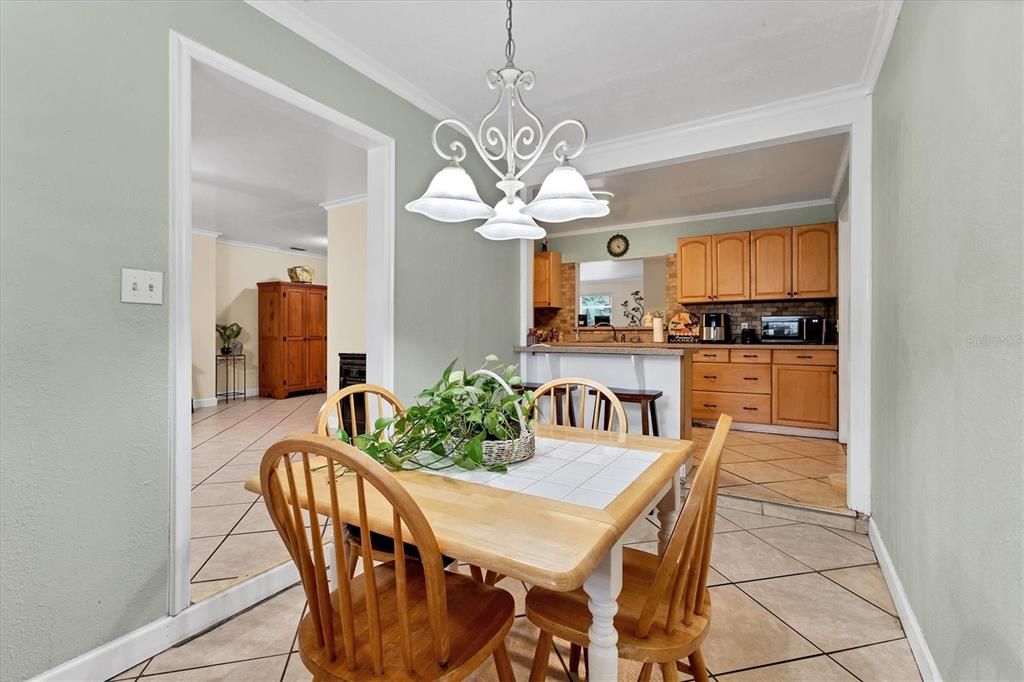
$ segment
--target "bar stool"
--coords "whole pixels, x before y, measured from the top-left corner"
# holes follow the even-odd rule
[[[566,387],[560,386],[553,389],[556,399],[555,403],[556,409],[556,419],[558,424],[562,425],[566,424],[563,418],[563,407],[564,395],[566,391]],[[523,382],[522,384],[513,386],[513,389],[519,391],[534,391],[542,385],[541,383],[527,382]],[[570,396],[568,403],[568,422],[569,426],[576,426],[576,421],[572,397]],[[570,391],[575,391],[575,386],[569,388]]]
[[[659,390],[630,389],[609,387],[610,391],[623,403],[633,403],[639,405],[642,419],[642,435],[660,436],[655,401],[662,396],[663,392]],[[606,398],[601,398],[603,402],[607,402]],[[589,394],[594,395],[592,389]]]

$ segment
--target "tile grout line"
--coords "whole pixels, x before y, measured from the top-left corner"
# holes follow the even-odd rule
[[[221,539],[221,540],[203,563],[192,576],[189,583],[191,584],[194,579],[202,570],[222,546],[234,529],[261,499],[259,496],[250,505],[250,506],[238,519],[229,531]]]
[[[252,661],[265,660],[288,656],[284,653],[279,653],[240,659],[194,666],[161,672],[146,676],[140,675],[139,680],[150,677],[160,676],[205,669],[221,666],[230,665]]]
[[[255,415],[271,406],[273,403],[268,401],[268,404],[258,409],[229,426],[217,432],[209,437],[198,443],[200,445],[205,443],[220,435]],[[198,444],[194,443],[192,445],[193,449]],[[202,422],[196,422],[191,425],[192,426]],[[229,410],[224,410],[221,412],[226,412]]]
[[[267,429],[259,436],[252,441],[237,452],[230,458],[205,477],[203,480],[193,486],[193,489],[206,482],[248,449],[248,447],[262,439],[271,431],[279,426],[303,407],[312,396],[308,396],[298,405],[276,423]],[[203,442],[204,443],[221,434],[237,426],[256,414],[270,406],[271,403],[229,427],[225,429]]]

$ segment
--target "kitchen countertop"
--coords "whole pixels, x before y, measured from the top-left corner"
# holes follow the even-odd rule
[[[805,344],[778,344],[766,343],[750,344],[722,343],[676,344],[662,343],[578,342],[538,344],[532,346],[514,346],[513,352],[548,353],[579,353],[633,355],[684,355],[686,350],[718,349],[815,350],[837,350],[837,345]]]
[[[540,353],[566,353],[589,354],[625,355],[644,355],[681,356],[685,355],[687,350],[694,350],[694,346],[685,346],[681,344],[653,343],[583,343],[539,344],[528,346],[513,346],[513,352]]]

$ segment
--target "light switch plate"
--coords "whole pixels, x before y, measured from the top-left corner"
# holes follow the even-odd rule
[[[162,294],[163,272],[150,271],[122,268],[121,303],[135,303],[161,305],[163,301]]]

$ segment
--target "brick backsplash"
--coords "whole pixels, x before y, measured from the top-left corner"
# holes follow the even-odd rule
[[[738,336],[744,321],[760,333],[760,318],[764,315],[815,315],[838,319],[835,299],[816,299],[809,300],[751,301],[746,302],[689,304],[685,306],[688,311],[697,314],[709,312],[723,312],[730,315],[731,334]],[[683,305],[676,302],[678,292],[676,254],[668,254],[666,258],[666,301],[669,301],[666,312],[669,319],[683,309]]]

